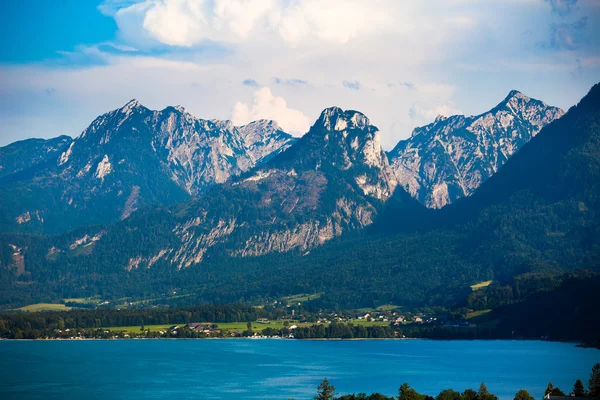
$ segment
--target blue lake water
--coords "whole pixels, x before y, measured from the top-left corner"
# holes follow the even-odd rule
[[[339,394],[378,391],[388,395],[395,395],[400,384],[407,382],[421,393],[435,395],[445,387],[461,391],[468,387],[476,389],[482,381],[502,400],[512,399],[519,389],[527,389],[536,398],[540,399],[549,380],[568,392],[577,378],[587,382],[593,364],[600,361],[600,350],[577,348],[573,344],[529,341],[437,341],[415,340],[348,341],[251,340],[142,340],[98,341],[0,341],[0,399],[7,399],[207,399],[311,399],[320,381],[326,377],[335,385]]]

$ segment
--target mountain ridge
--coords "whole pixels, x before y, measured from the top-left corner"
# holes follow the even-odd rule
[[[596,85],[584,99],[563,117],[547,125],[474,194],[440,210],[427,210],[397,185],[392,195],[364,190],[364,182],[355,178],[377,179],[382,189],[392,188],[393,173],[381,149],[373,156],[371,150],[377,141],[377,130],[355,113],[329,109],[302,139],[264,164],[220,185],[215,185],[197,199],[173,206],[138,211],[119,223],[73,231],[59,236],[42,238],[24,235],[1,235],[0,259],[1,284],[8,302],[20,302],[41,292],[82,297],[101,293],[107,298],[154,296],[175,291],[189,295],[184,302],[264,301],[297,293],[324,293],[307,306],[348,309],[384,304],[451,305],[471,293],[471,283],[489,280],[503,283],[517,275],[561,273],[579,268],[600,270],[599,191],[600,177],[600,85]],[[396,226],[406,223],[410,228],[398,234],[363,229],[382,219]],[[397,219],[384,212],[391,201],[405,201],[395,210]],[[423,219],[408,220],[416,215]]]
[[[564,114],[562,110],[526,96],[517,90],[512,90],[504,99],[489,111],[473,116],[456,115],[448,117],[438,116],[433,123],[414,129],[410,138],[399,142],[388,155],[398,181],[411,195],[430,208],[440,208],[472,193],[483,182],[495,173],[506,161],[513,154],[538,133],[541,128]]]
[[[121,107],[99,116],[56,157],[54,164],[50,160],[30,179],[16,178],[6,171],[5,184],[0,184],[0,195],[11,203],[0,208],[0,228],[5,231],[15,230],[28,232],[51,233],[62,232],[89,224],[105,223],[128,217],[135,210],[149,206],[172,205],[196,195],[210,185],[224,182],[232,176],[238,175],[289,147],[296,139],[284,132],[275,124],[254,124],[253,129],[254,141],[248,147],[240,130],[228,121],[205,120],[194,117],[182,107],[167,107],[160,111],[152,111],[134,99]],[[37,219],[23,218],[27,214],[41,216]]]

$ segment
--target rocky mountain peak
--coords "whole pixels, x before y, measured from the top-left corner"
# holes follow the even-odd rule
[[[331,107],[324,110],[321,114],[316,124],[321,126],[330,131],[343,131],[349,129],[364,129],[370,126],[370,121],[365,115],[357,111],[351,110],[345,111],[338,107]]]
[[[514,112],[518,112],[521,108],[525,107],[530,106],[530,103],[542,103],[541,101],[535,100],[529,97],[517,90],[511,90],[504,100],[497,105],[495,109],[508,109]]]
[[[530,99],[529,97],[525,95],[521,92],[515,89],[512,89],[508,94],[505,100],[505,101],[509,100],[513,98],[525,98]]]
[[[534,126],[531,136],[535,136],[539,130],[552,121],[563,116],[565,111],[557,107],[550,106],[539,100],[531,98],[516,90],[511,90],[506,98],[496,107],[490,112],[503,119],[506,120],[507,116],[511,114],[517,118],[524,120]],[[504,114],[503,112],[509,113]]]
[[[292,148],[287,161],[293,164],[317,170],[328,170],[337,175],[340,171],[349,176],[358,185],[365,195],[381,199],[385,199],[391,196],[396,186],[396,180],[388,162],[387,157],[381,146],[379,130],[371,124],[369,120],[363,113],[351,110],[345,111],[338,107],[332,107],[324,110],[317,121],[306,135]]]
[[[220,129],[230,131],[232,131],[236,128],[231,120],[223,120],[211,119],[210,122],[214,124]]]
[[[270,131],[276,131],[282,129],[276,121],[263,119],[258,119],[260,120],[253,121],[245,125],[240,126],[239,128],[243,135],[244,136],[259,129],[267,129]]]
[[[139,108],[145,108],[138,100],[134,99],[133,99],[128,102],[122,107],[118,110],[121,113],[129,114],[132,111]]]
[[[290,147],[297,139],[288,134],[281,129],[277,122],[270,120],[261,119],[239,127],[237,129],[252,159],[259,163],[265,162]]]
[[[128,217],[134,211],[142,207],[157,205],[170,205],[201,193],[210,186],[222,183],[268,160],[291,146],[297,140],[283,131],[275,122],[263,120],[238,128],[231,121],[199,119],[180,106],[172,106],[159,110],[150,110],[134,99],[122,106],[98,116],[76,139],[64,138],[36,143],[21,143],[13,149],[0,150],[0,178],[28,169],[36,169],[39,179],[22,182],[33,193],[42,188],[53,188],[52,196],[40,197],[26,203],[17,198],[5,218],[23,231],[65,230],[87,224],[105,223]],[[39,210],[46,210],[35,225],[20,215],[34,215]],[[10,150],[15,156],[2,156]],[[51,225],[51,220],[61,222]]]
[[[446,120],[448,117],[441,114],[438,114],[435,119],[434,122],[435,123],[436,123]]]
[[[258,142],[261,142],[268,137],[278,133],[279,132],[283,132],[277,122],[270,120],[261,119],[261,120],[254,121],[242,126],[238,127],[240,134],[248,146],[251,146]]]
[[[516,90],[512,90],[504,100],[491,110],[482,114],[468,117],[457,115],[447,118],[438,118],[431,124],[414,130],[411,138],[400,142],[389,155],[392,167],[400,184],[412,195],[428,207],[439,208],[460,198],[471,194],[487,179],[491,176],[517,151],[545,126],[565,113],[559,108],[549,106],[539,100],[533,99]]]

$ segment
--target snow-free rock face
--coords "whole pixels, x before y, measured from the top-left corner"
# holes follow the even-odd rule
[[[161,256],[181,268],[201,262],[214,246],[221,246],[231,256],[255,256],[293,250],[306,252],[345,232],[361,229],[373,222],[384,203],[394,192],[396,181],[385,154],[379,142],[379,132],[362,113],[351,111],[344,111],[335,107],[324,110],[309,132],[286,151],[259,167],[208,193],[186,208],[189,212],[173,231],[181,240],[181,247],[169,249]],[[151,261],[152,254],[139,256]],[[227,198],[227,207],[222,206]]]
[[[12,193],[10,205],[0,210],[0,229],[5,230],[17,230],[35,232],[59,232],[87,224],[105,223],[128,217],[133,211],[148,206],[171,205],[197,195],[213,184],[220,184],[267,160],[272,153],[277,154],[291,145],[295,139],[281,130],[271,121],[259,121],[240,128],[236,127],[229,121],[205,120],[194,117],[179,106],[153,112],[133,99],[122,107],[98,117],[75,139],[63,137],[36,146],[38,154],[29,157],[43,161],[44,168],[32,179],[20,179],[15,184],[12,173],[6,173],[5,180],[11,184],[0,185],[0,196],[8,198],[8,191]],[[17,171],[7,156],[0,161],[3,167],[0,173],[8,167]],[[3,153],[15,153],[13,147],[24,148],[19,142],[1,149]]]
[[[234,126],[231,121],[205,120],[194,117],[181,106],[169,107],[161,111],[152,111],[133,100],[121,108],[98,118],[75,142],[76,150],[85,153],[96,147],[110,147],[110,141],[116,141],[115,147],[120,147],[124,157],[137,149],[121,149],[128,140],[135,142],[133,147],[150,146],[164,173],[179,186],[192,195],[196,195],[208,185],[227,181],[231,176],[235,176],[255,166],[272,153],[276,154],[288,147],[294,140],[290,135],[280,130],[273,121],[259,121],[240,128]],[[247,141],[247,126],[255,126],[252,130],[253,141]],[[73,149],[64,153],[61,163],[65,164]],[[79,146],[79,139],[88,142],[85,146]],[[124,158],[122,163],[127,163],[127,158]]]
[[[481,184],[491,176],[516,152],[545,126],[563,115],[564,111],[559,108],[549,106],[538,100],[532,99],[517,91],[511,91],[507,97],[492,110],[477,116],[466,117],[461,115],[446,117],[439,116],[434,122],[426,126],[415,129],[409,139],[400,142],[389,154],[389,159],[399,184],[414,197],[429,208],[440,208],[474,192]]]
[[[244,143],[249,155],[255,164],[262,164],[288,148],[298,139],[291,138],[290,135],[283,131],[275,121],[269,120],[258,120],[238,128],[239,132],[243,139]]]
[[[291,151],[283,155],[293,156],[298,164],[316,170],[333,170],[344,171],[343,175],[348,176],[362,191],[364,195],[381,200],[386,200],[392,195],[397,184],[396,179],[390,167],[387,157],[380,144],[380,135],[378,129],[370,123],[369,119],[362,113],[350,110],[344,111],[337,107],[333,107],[324,110],[309,132],[305,135]],[[285,160],[286,156],[280,159]]]
[[[123,222],[134,235],[143,235],[150,230],[158,238],[171,238],[169,244],[157,243],[142,251],[131,245],[123,255],[123,268],[128,269],[168,266],[180,269],[191,267],[214,255],[222,255],[243,257],[256,256],[277,252],[297,251],[304,254],[341,234],[361,229],[372,223],[396,187],[396,181],[385,154],[380,145],[378,131],[363,114],[353,111],[344,111],[338,108],[325,109],[307,134],[285,151],[275,156],[264,164],[228,181],[221,185],[215,185],[200,194],[198,198],[182,205],[170,213],[144,216]],[[246,143],[252,142],[247,133]]]

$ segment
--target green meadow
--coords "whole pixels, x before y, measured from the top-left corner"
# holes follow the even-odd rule
[[[18,308],[18,310],[23,311],[29,312],[52,311],[68,311],[72,309],[72,307],[68,307],[63,304],[43,303],[34,304]]]
[[[283,328],[285,320],[278,320],[276,321],[262,322],[256,321],[252,322],[252,330],[256,332],[260,332],[264,329],[269,328],[277,329],[278,330]],[[230,331],[243,331],[247,329],[247,322],[233,322],[231,323],[216,323],[219,329]],[[105,327],[104,329],[114,332],[125,332],[129,334],[136,334],[141,332],[141,326],[115,326],[113,327]],[[354,319],[348,322],[354,325],[369,326],[385,326],[389,325],[389,322],[376,321],[371,321]],[[172,326],[182,327],[186,324],[162,324],[160,325],[145,325],[143,329],[147,330],[149,329],[154,332],[162,330],[166,330]],[[295,325],[299,327],[307,327],[317,324],[312,322],[304,323],[300,323],[297,321],[293,321],[287,320],[289,326]]]

